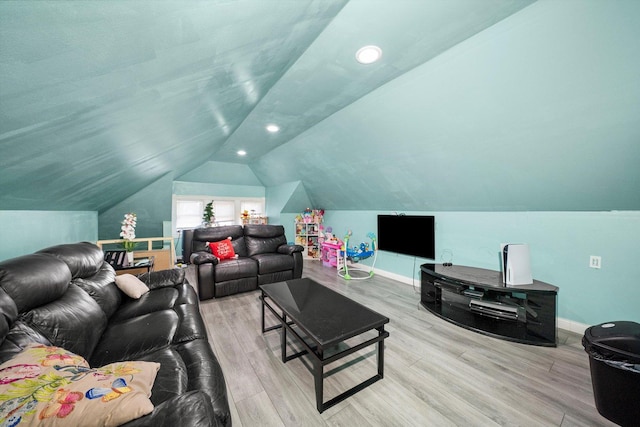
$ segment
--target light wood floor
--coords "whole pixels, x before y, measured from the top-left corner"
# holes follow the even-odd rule
[[[410,286],[379,276],[368,280],[346,281],[336,275],[336,271],[314,260],[305,263],[303,276],[311,278],[391,318],[387,326],[390,336],[385,342],[385,378],[321,414],[317,413],[310,363],[306,356],[282,364],[280,357],[279,330],[261,334],[259,291],[201,302],[201,308],[213,348],[223,368],[227,383],[234,426],[564,426],[607,426],[614,425],[599,415],[594,405],[587,355],[582,348],[580,335],[559,330],[560,342],[557,348],[529,346],[492,338],[456,326],[440,319],[423,309],[419,303],[419,291]],[[376,369],[375,345],[325,368],[325,401],[374,374]],[[193,284],[193,270],[187,270],[188,277]]]

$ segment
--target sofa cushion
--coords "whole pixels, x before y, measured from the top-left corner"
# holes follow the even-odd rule
[[[27,346],[34,343],[39,343],[45,345],[52,345],[52,343],[44,336],[30,326],[18,319],[11,327],[4,341],[0,347],[0,364],[10,359],[22,351]]]
[[[247,256],[244,239],[244,233],[242,225],[233,225],[231,226],[209,227],[194,230],[192,243],[193,247],[193,252],[205,251],[209,251],[208,242],[217,242],[231,237],[235,253],[240,257],[244,257]]]
[[[178,290],[172,287],[155,290],[142,295],[140,299],[134,299],[125,297],[123,303],[110,320],[112,322],[117,322],[128,319],[159,311],[166,310],[173,308],[175,302],[179,294]]]
[[[0,305],[0,343],[1,345],[4,341],[6,337],[9,332],[10,328],[7,318],[2,311],[4,311]]]
[[[197,306],[199,303],[198,297],[194,287],[187,283],[174,287],[178,292],[178,296],[173,305],[186,304],[192,304]]]
[[[205,340],[194,340],[174,347],[180,355],[186,366],[189,380],[188,390],[201,390],[205,392],[209,398],[216,414],[225,424],[230,425],[231,419],[227,397],[226,386],[223,372],[219,363],[209,343]]]
[[[232,244],[234,248],[235,253],[240,257],[244,257],[248,256],[246,246],[245,237],[244,239],[243,235],[232,240]]]
[[[277,252],[279,246],[287,243],[284,231],[284,227],[280,225],[245,225],[244,234],[245,232],[245,242],[247,250],[247,256],[251,257],[258,254],[267,253],[272,253]]]
[[[66,263],[71,271],[73,278],[93,276],[98,272],[104,261],[104,254],[100,248],[93,244],[88,242],[80,242],[82,243],[65,244],[49,247],[36,252],[40,254],[50,254]]]
[[[116,275],[112,267],[108,263],[103,263],[101,268],[95,275],[84,278],[76,278],[72,280],[72,283],[78,286],[90,295],[98,304],[109,319],[121,303],[122,295],[120,290],[115,286],[114,282]]]
[[[84,359],[63,349],[36,345],[28,347],[15,358],[0,365],[1,377],[6,380],[0,382],[0,394],[6,397],[5,402],[0,408],[0,417],[15,425],[22,421],[33,422],[37,420],[38,425],[51,425],[116,426],[149,413],[154,409],[149,399],[150,392],[159,367],[159,363],[141,362],[122,362],[98,368],[91,369]]]
[[[162,310],[115,323],[110,323],[103,335],[90,360],[91,366],[125,360],[138,359],[144,355],[169,346],[172,342],[179,323],[177,313],[172,310]]]
[[[2,344],[8,334],[11,327],[18,317],[18,309],[14,301],[4,290],[5,289],[0,288],[0,344]]]
[[[115,282],[117,287],[129,297],[133,299],[139,299],[143,295],[149,292],[149,288],[141,281],[136,276],[129,274],[123,274],[115,277]]]
[[[190,258],[190,262],[195,265],[210,264],[216,265],[220,260],[212,254],[208,252],[199,251],[201,252],[196,252],[192,254]]]
[[[252,291],[258,289],[258,276],[245,278],[225,281],[226,282],[216,282],[214,285],[214,296],[217,298],[244,292]]]
[[[277,253],[262,253],[264,254],[259,254],[252,257],[257,263],[258,267],[258,274],[262,275],[286,270],[292,270],[294,263],[293,257],[289,255],[285,255]]]
[[[74,285],[70,285],[67,291],[58,299],[50,303],[31,310],[21,315],[20,319],[48,338],[51,343],[69,350],[88,359],[91,355],[107,324],[107,318],[100,307],[86,292]]]
[[[197,305],[184,304],[174,307],[174,310],[177,314],[179,318],[179,324],[174,336],[173,343],[180,343],[200,339],[207,339],[206,327],[205,326],[201,316],[199,314],[199,309]]]
[[[154,271],[148,273],[144,273],[137,277],[151,289],[162,288],[170,286],[181,285],[185,282],[185,269],[174,268],[166,270]]]
[[[188,373],[184,362],[178,352],[170,347],[167,347],[139,357],[138,360],[145,361],[156,362],[160,363],[160,367],[154,383],[151,396],[151,400],[154,405],[158,405],[167,400],[184,393],[188,390]]]
[[[214,272],[215,276],[215,282],[221,282],[231,280],[257,276],[258,270],[256,261],[250,258],[240,258],[236,259],[222,260],[216,265]]]
[[[56,300],[64,294],[68,287],[71,277],[71,273],[67,265],[63,261],[44,254],[31,254],[0,262],[0,286],[13,300],[19,312],[24,312]]]

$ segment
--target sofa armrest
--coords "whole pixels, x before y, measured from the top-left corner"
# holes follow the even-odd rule
[[[215,415],[209,399],[203,391],[191,391],[168,400],[155,407],[153,412],[147,415],[131,421],[123,425],[123,427],[161,426],[202,427],[223,427],[224,423]]]
[[[212,254],[207,252],[196,252],[191,255],[190,262],[196,265],[200,265],[208,263],[215,265],[219,262],[219,259]]]
[[[298,252],[302,252],[304,250],[303,246],[299,245],[295,245],[283,244],[284,245],[280,245],[277,249],[277,252],[282,254],[291,255],[294,253]]]
[[[153,271],[149,273],[144,273],[138,277],[143,282],[151,289],[166,287],[170,287],[184,283],[185,277],[185,273],[184,269],[173,268],[173,269]]]

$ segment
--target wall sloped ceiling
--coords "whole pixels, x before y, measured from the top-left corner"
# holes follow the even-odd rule
[[[311,201],[306,190],[301,182],[298,182],[294,190],[291,194],[286,203],[283,207],[281,211],[283,213],[298,213],[302,212],[306,209],[317,205]]]
[[[329,0],[145,1],[133,0],[126,2],[0,2],[0,209],[44,209],[95,210],[104,213],[167,176],[208,175],[199,165],[229,163],[248,164],[260,184],[276,188],[298,181],[308,200],[325,209],[452,210],[581,210],[640,209],[639,173],[640,148],[640,58],[640,3],[633,0],[506,1],[502,0]],[[384,50],[382,61],[363,67],[352,58],[359,46],[378,43]],[[268,121],[281,124],[281,131],[271,136],[263,130]],[[244,158],[235,154],[239,148],[249,152]]]
[[[131,1],[123,2],[88,1],[84,2],[0,2],[0,188],[1,209],[83,209],[105,211],[170,172],[178,177],[208,160],[212,152],[227,139],[280,77],[297,59],[340,10],[347,0],[271,1],[244,0],[232,1]]]
[[[262,184],[255,175],[248,165],[213,161],[208,161],[203,164],[189,171],[183,175],[176,178],[176,181],[211,183],[230,185],[262,186]]]
[[[374,91],[250,164],[265,186],[300,179],[318,207],[349,210],[435,211],[636,210],[640,209],[640,97],[640,3],[578,2],[538,2]]]

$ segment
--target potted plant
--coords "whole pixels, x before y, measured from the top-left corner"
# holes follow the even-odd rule
[[[121,224],[121,230],[120,235],[123,239],[122,245],[127,253],[129,264],[133,264],[134,255],[133,251],[137,243],[133,241],[136,237],[135,233],[135,229],[137,222],[137,217],[135,213],[128,213],[124,215],[124,219]]]
[[[214,226],[213,225],[215,221],[215,213],[213,204],[214,202],[212,199],[212,201],[206,204],[203,215],[204,225],[208,227]]]

